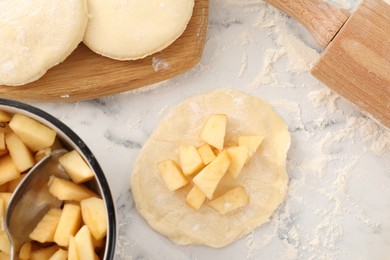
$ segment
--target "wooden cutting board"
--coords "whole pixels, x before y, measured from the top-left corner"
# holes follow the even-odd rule
[[[0,97],[24,101],[69,102],[93,99],[123,92],[165,80],[187,71],[198,63],[202,55],[205,42],[208,20],[208,0],[195,0],[195,4],[192,17],[184,33],[171,45],[162,51],[140,60],[132,61],[118,61],[101,56],[93,52],[83,44],[80,44],[76,50],[62,63],[49,70],[43,77],[36,81],[22,86],[13,87],[0,85]]]
[[[351,15],[345,10],[334,7],[321,0],[264,0],[272,5],[283,11],[304,25],[320,45],[325,49],[320,59],[312,69],[312,73],[315,77],[353,103],[367,114],[375,118],[390,129],[390,5],[381,0],[363,0]]]

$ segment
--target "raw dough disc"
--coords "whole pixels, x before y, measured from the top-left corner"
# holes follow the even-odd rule
[[[177,39],[184,31],[191,17],[195,0],[109,0],[87,0],[90,16],[84,40],[84,43],[96,53],[115,59],[122,60],[132,60],[142,58],[165,48]]]
[[[282,201],[286,193],[288,178],[286,172],[286,154],[290,144],[290,135],[286,125],[278,114],[273,110],[269,104],[256,97],[251,96],[235,90],[220,89],[213,92],[190,98],[186,100],[173,109],[167,117],[161,121],[144,146],[135,165],[131,180],[132,193],[139,213],[145,218],[152,228],[179,244],[202,244],[213,247],[222,247],[247,234],[256,227],[268,221],[271,215]],[[228,115],[228,123],[225,144],[230,145],[237,144],[237,136],[242,135],[260,134],[265,137],[264,141],[249,163],[243,170],[236,181],[226,178],[215,194],[217,196],[230,188],[242,185],[248,194],[250,203],[246,206],[223,216],[210,207],[204,205],[198,212],[185,205],[184,199],[191,187],[187,187],[175,192],[168,191],[160,176],[156,165],[160,161],[166,159],[173,159],[179,162],[177,149],[180,144],[200,145],[204,143],[199,139],[198,135],[208,116],[215,113],[222,113]]]
[[[34,81],[44,75],[47,70],[64,60],[78,45],[81,41],[86,28],[88,15],[86,1],[82,0],[35,0],[31,1],[25,0],[0,0],[0,85],[20,85]]]

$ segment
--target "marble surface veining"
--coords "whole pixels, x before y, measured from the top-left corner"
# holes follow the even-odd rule
[[[200,63],[190,71],[173,79],[139,90],[91,101],[72,103],[32,103],[54,115],[68,125],[86,142],[97,158],[107,177],[116,203],[119,231],[116,259],[376,259],[381,260],[390,259],[390,131],[377,125],[358,111],[354,106],[328,89],[311,76],[309,71],[321,51],[305,30],[294,21],[259,0],[211,0],[208,34],[204,54]],[[219,87],[236,88],[269,101],[286,121],[292,134],[292,141],[288,156],[287,169],[290,180],[287,197],[268,223],[255,230],[249,235],[222,249],[216,249],[199,246],[177,246],[152,230],[137,212],[129,188],[132,169],[142,146],[158,123],[171,108],[186,98]],[[356,5],[356,1],[340,0],[333,2],[352,10]]]

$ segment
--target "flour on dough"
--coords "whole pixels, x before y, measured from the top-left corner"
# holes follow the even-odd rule
[[[86,33],[84,39],[84,43],[91,49],[97,53],[118,60],[133,60],[142,58],[165,48],[177,39],[184,31],[192,15],[194,0],[109,0],[87,0],[90,16]]]
[[[64,60],[78,45],[81,41],[87,24],[87,7],[86,0],[36,0],[32,1],[20,0],[0,0],[0,85],[22,85],[36,80],[45,74],[47,70]]]
[[[239,91],[226,89],[219,89],[212,92],[190,98],[178,105],[161,121],[144,146],[135,165],[131,180],[132,193],[139,213],[144,217],[151,227],[171,240],[181,245],[198,244],[214,247],[222,247],[247,234],[255,228],[268,221],[273,213],[283,200],[286,194],[288,179],[286,172],[286,154],[290,144],[290,135],[286,125],[281,118],[267,102]],[[240,185],[244,187],[249,196],[249,204],[241,208],[224,215],[205,205],[197,212],[185,204],[185,197],[191,187],[183,188],[175,192],[168,191],[159,174],[157,167],[158,162],[165,159],[173,159],[178,161],[177,147],[181,144],[201,145],[203,143],[198,136],[201,129],[210,114],[225,114],[229,117],[225,142],[225,146],[237,144],[237,136],[242,135],[251,135],[258,134],[265,137],[264,141],[249,163],[244,168],[236,181],[226,175],[215,193],[216,197],[228,190]]]

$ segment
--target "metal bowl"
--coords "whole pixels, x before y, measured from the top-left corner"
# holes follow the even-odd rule
[[[105,203],[108,216],[107,217],[108,223],[106,241],[104,252],[100,256],[107,260],[114,258],[117,232],[115,207],[109,186],[105,176],[95,157],[91,151],[81,139],[68,127],[58,119],[40,109],[34,107],[30,105],[16,101],[0,98],[0,110],[2,110],[13,114],[17,113],[26,115],[38,121],[56,131],[59,138],[64,147],[70,150],[76,149],[79,153],[89,165],[95,174],[95,178],[87,182],[86,185],[95,192],[101,196]]]

